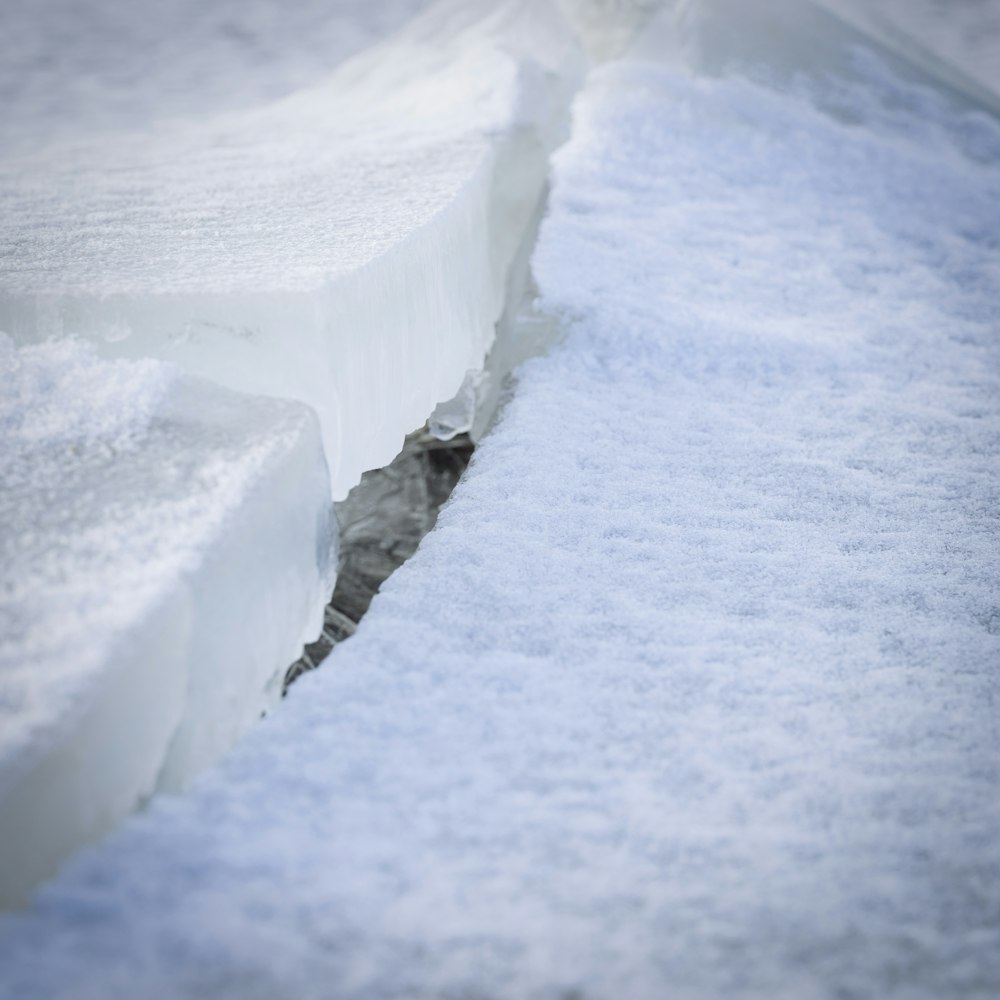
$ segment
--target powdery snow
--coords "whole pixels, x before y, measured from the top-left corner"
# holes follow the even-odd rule
[[[40,892],[31,911],[0,924],[1,995],[13,998],[214,997],[592,997],[995,997],[1000,989],[1000,763],[997,508],[1000,129],[990,117],[953,109],[932,91],[898,82],[870,57],[857,61],[856,79],[784,92],[735,76],[710,81],[639,59],[597,72],[577,110],[574,138],[558,157],[552,206],[535,259],[543,312],[561,315],[568,334],[558,349],[523,368],[518,394],[419,552],[384,588],[355,637],[293,689],[287,702],[185,798],[163,798]]]
[[[89,346],[72,341],[18,349],[5,338],[0,343],[0,793],[0,901],[14,902],[80,843],[104,833],[157,788],[176,789],[219,756],[280,692],[284,669],[315,634],[336,563],[325,471],[315,420],[297,404],[243,398],[193,380],[158,362],[100,361]]]

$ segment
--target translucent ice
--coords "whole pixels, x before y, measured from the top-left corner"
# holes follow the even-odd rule
[[[306,401],[319,415],[335,498],[342,497],[365,468],[382,465],[398,451],[405,433],[422,424],[436,404],[455,395],[467,371],[481,367],[503,305],[508,269],[545,185],[548,152],[565,136],[569,100],[583,67],[580,49],[569,23],[548,3],[443,0],[385,43],[357,56],[315,85],[260,108],[155,124],[148,131],[78,138],[0,160],[0,326],[22,343],[67,332],[93,339],[104,355],[163,358],[235,389]]]
[[[0,903],[10,904],[81,842],[105,832],[154,790],[178,788],[220,754],[280,693],[283,670],[319,629],[319,613],[336,565],[326,474],[315,419],[299,404],[247,398],[183,376],[159,362],[100,361],[89,346],[67,342],[17,349],[5,338],[0,346],[0,715]]]

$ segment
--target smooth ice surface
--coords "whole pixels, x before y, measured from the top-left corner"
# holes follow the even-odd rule
[[[481,0],[439,0],[389,38],[285,97],[261,105],[157,120],[122,131],[57,138],[36,148],[6,150],[0,161],[0,326],[21,343],[69,333],[92,339],[106,356],[159,357],[238,390],[305,401],[319,414],[335,498],[342,497],[365,469],[386,464],[438,403],[455,395],[467,371],[481,367],[503,307],[508,270],[545,186],[548,152],[565,136],[569,101],[582,73],[583,55],[571,25],[550,1],[514,0],[498,5]],[[349,23],[371,17],[363,5],[350,4],[340,13]],[[208,51],[220,34],[208,32]]]
[[[65,342],[19,349],[0,334],[0,732],[0,903],[11,904],[78,844],[105,832],[157,788],[175,789],[210,763],[280,694],[283,671],[315,633],[335,565],[326,475],[315,419],[299,404],[246,398],[191,379],[158,362],[101,361],[88,344]]]
[[[535,261],[544,309],[564,317],[567,340],[523,370],[518,394],[416,556],[389,581],[356,634],[184,799],[162,799],[39,894],[33,911],[0,924],[0,991],[6,998],[257,997],[630,997],[995,997],[1000,989],[1000,776],[997,506],[1000,129],[992,117],[955,109],[934,91],[898,82],[870,55],[858,60],[854,78],[782,91],[743,78],[695,79],[645,58],[599,71],[578,106],[573,141],[558,156],[553,201]]]

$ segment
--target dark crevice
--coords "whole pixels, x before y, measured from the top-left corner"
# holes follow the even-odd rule
[[[365,473],[357,486],[335,508],[339,528],[340,550],[336,588],[324,612],[324,628],[316,641],[306,646],[300,659],[290,667],[285,676],[284,691],[303,673],[317,668],[337,644],[352,636],[382,583],[415,552],[421,540],[435,524],[439,510],[450,495],[470,461],[475,446],[465,433],[447,441],[438,440],[424,428],[407,436],[403,448],[390,465]]]

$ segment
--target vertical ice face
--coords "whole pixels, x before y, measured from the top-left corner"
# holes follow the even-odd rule
[[[159,362],[101,361],[86,344],[66,342],[18,349],[5,339],[0,348],[0,717],[0,905],[15,903],[38,878],[50,874],[70,849],[106,831],[153,791],[178,788],[212,761],[280,694],[283,670],[315,632],[336,564],[327,478],[315,419],[299,404],[243,397],[182,375]]]
[[[364,469],[390,460],[406,432],[421,424],[437,403],[454,395],[467,371],[481,366],[502,308],[507,270],[544,186],[548,153],[565,134],[569,100],[583,65],[571,27],[549,3],[443,0],[381,46],[348,62],[313,86],[260,108],[157,124],[142,133],[85,138],[5,157],[0,164],[0,326],[22,343],[68,332],[92,339],[106,356],[160,357],[233,388],[305,401],[319,414],[335,497],[342,497]]]

